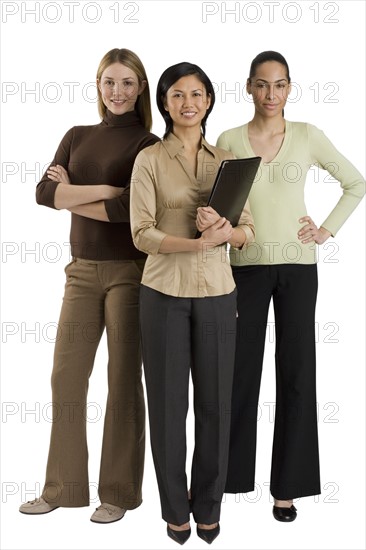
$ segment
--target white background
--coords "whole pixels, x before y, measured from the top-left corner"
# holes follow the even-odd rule
[[[53,348],[64,283],[63,267],[68,261],[69,214],[40,207],[34,201],[35,186],[65,132],[73,125],[98,123],[93,85],[97,66],[104,53],[117,46],[132,49],[141,57],[150,78],[155,133],[162,136],[163,126],[155,105],[156,82],[165,67],[184,60],[201,65],[217,87],[217,103],[208,122],[207,139],[214,144],[221,131],[242,124],[252,118],[252,104],[242,92],[252,58],[264,49],[278,50],[287,58],[295,87],[285,111],[289,120],[310,122],[323,129],[339,150],[364,173],[365,129],[365,47],[364,38],[365,2],[359,1],[315,2],[216,2],[184,1],[80,2],[2,2],[1,22],[2,58],[2,287],[2,515],[1,533],[3,549],[142,549],[177,548],[164,532],[148,437],[143,505],[116,524],[100,526],[88,520],[98,502],[96,497],[106,386],[106,344],[102,340],[90,384],[88,418],[91,493],[93,498],[90,508],[60,509],[46,516],[29,517],[18,513],[20,503],[38,496],[43,486],[50,431],[50,382]],[[222,533],[213,546],[218,549],[364,549],[364,438],[365,434],[364,397],[364,204],[361,205],[335,238],[319,251],[319,294],[317,310],[318,392],[322,495],[298,500],[298,520],[288,525],[276,522],[271,515],[272,503],[268,487],[273,426],[274,378],[274,352],[272,316],[269,323],[258,424],[257,492],[244,495],[227,495],[222,507]],[[325,180],[325,172],[309,176],[306,193],[309,214],[320,224],[340,197],[339,184]],[[206,544],[193,534],[185,548],[205,548]],[[189,442],[192,451],[192,419],[189,415]]]

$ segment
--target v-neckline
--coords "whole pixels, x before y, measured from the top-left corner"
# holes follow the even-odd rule
[[[270,164],[279,160],[277,159],[282,156],[286,150],[288,146],[289,141],[291,132],[291,125],[289,121],[285,120],[285,134],[283,140],[279,149],[273,159],[267,162],[262,161],[263,164]],[[249,138],[249,122],[243,128],[243,137],[244,143],[246,147],[249,152],[253,157],[257,156],[252,147]]]

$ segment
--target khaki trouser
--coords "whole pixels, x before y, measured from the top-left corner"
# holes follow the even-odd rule
[[[145,260],[109,261],[96,261],[75,259],[65,269],[67,279],[59,324],[59,330],[54,356],[54,365],[52,375],[53,421],[45,485],[42,495],[49,503],[65,507],[89,506],[88,454],[86,434],[86,412],[88,384],[100,338],[106,326],[109,359],[108,364],[108,387],[98,493],[101,501],[132,510],[141,504],[141,490],[143,474],[145,442],[145,411],[142,381],[138,312],[140,282]]]

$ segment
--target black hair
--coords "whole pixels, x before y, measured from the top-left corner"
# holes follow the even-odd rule
[[[173,122],[169,113],[164,106],[167,92],[172,85],[181,78],[185,76],[194,75],[198,78],[205,87],[207,95],[210,96],[211,103],[204,117],[201,122],[202,135],[205,136],[206,122],[209,115],[213,108],[215,101],[215,94],[212,83],[204,71],[197,65],[187,62],[181,62],[166,69],[161,76],[157,85],[156,99],[158,108],[165,121],[166,127],[163,139],[164,139],[173,131]]]
[[[285,67],[287,75],[287,79],[290,84],[290,80],[291,81],[289,72],[289,68],[288,64],[286,60],[280,53],[273,51],[264,51],[257,55],[252,61],[250,68],[249,76],[249,80],[254,77],[258,66],[266,62],[271,61],[275,61],[281,64]]]
[[[286,71],[286,76],[289,83],[291,82],[288,63],[282,54],[275,51],[264,51],[257,55],[252,61],[249,74],[248,82],[250,82],[256,73],[257,67],[262,64],[269,61],[275,61],[281,64],[285,67]],[[284,118],[284,108],[282,111],[282,115]]]

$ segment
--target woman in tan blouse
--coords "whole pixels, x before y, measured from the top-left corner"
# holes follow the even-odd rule
[[[235,346],[236,306],[236,290],[226,252],[226,242],[240,248],[252,241],[254,234],[253,220],[248,209],[244,209],[238,225],[235,229],[223,217],[207,229],[216,213],[205,205],[221,161],[234,155],[209,145],[204,138],[206,120],[214,105],[215,97],[212,83],[200,68],[189,63],[180,63],[167,69],[160,78],[157,89],[158,107],[167,125],[163,141],[143,150],[136,159],[131,186],[131,227],[135,246],[148,254],[143,276],[140,297],[140,312],[144,366],[148,399],[152,450],[161,500],[163,518],[167,523],[168,536],[182,545],[190,536],[189,514],[191,510],[197,525],[197,535],[210,544],[219,533],[220,506],[225,485],[229,437],[231,394]],[[186,456],[186,422],[190,371],[194,387],[195,443],[189,493],[185,468]],[[201,238],[195,238],[197,227],[202,233]]]

